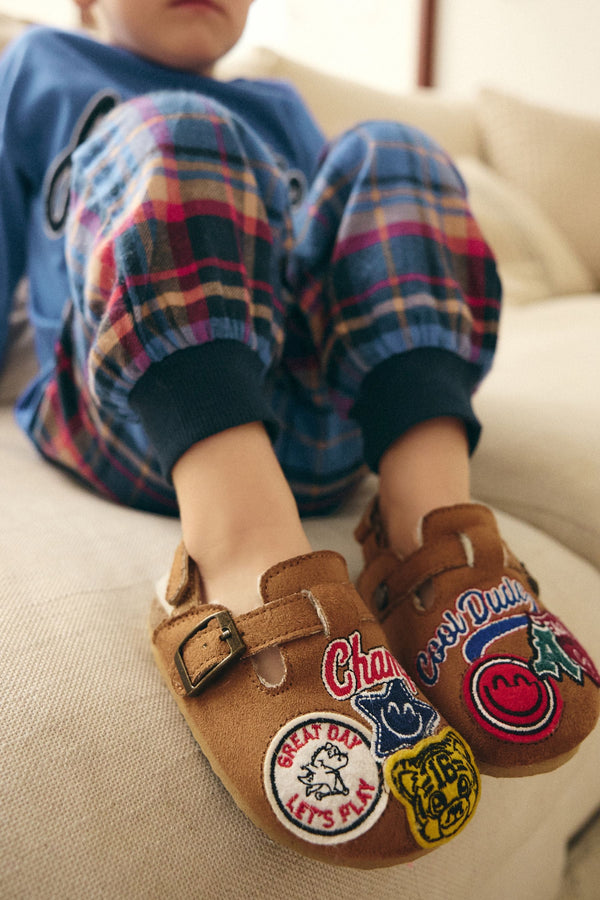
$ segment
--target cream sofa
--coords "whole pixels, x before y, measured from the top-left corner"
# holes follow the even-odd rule
[[[40,460],[14,423],[10,406],[34,366],[29,334],[20,308],[15,315],[13,349],[0,381],[1,618],[0,895],[4,898],[171,900],[238,898],[305,900],[330,897],[531,900],[558,896],[569,840],[600,806],[600,730],[596,729],[570,763],[551,775],[511,780],[484,779],[482,800],[474,822],[454,841],[413,864],[367,873],[314,863],[270,843],[234,805],[198,749],[152,663],[145,622],[154,584],[168,566],[179,536],[178,522],[112,506]],[[545,600],[583,638],[596,661],[600,660],[600,407],[597,388],[600,317],[600,235],[583,197],[565,195],[564,215],[549,210],[540,172],[565,138],[565,127],[589,127],[598,146],[600,126],[546,114],[499,95],[484,95],[476,102],[457,102],[433,93],[403,97],[386,95],[330,79],[264,50],[226,62],[224,74],[240,71],[293,78],[331,134],[359,119],[381,117],[405,119],[428,129],[459,159],[487,234],[496,242],[507,287],[507,307],[497,364],[477,400],[487,430],[473,464],[476,495],[497,507],[506,537],[542,581]],[[314,545],[341,550],[355,575],[361,563],[350,533],[374,486],[371,480],[339,516],[307,523]],[[224,710],[223,728],[236,728],[235,710]],[[595,247],[595,254],[575,240],[577,227]],[[511,151],[506,132],[521,127]],[[598,182],[600,153],[589,178]],[[567,174],[563,162],[553,179]],[[494,130],[506,143],[493,142]],[[575,166],[581,148],[575,141]]]

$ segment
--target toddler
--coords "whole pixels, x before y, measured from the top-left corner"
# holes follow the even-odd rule
[[[493,259],[469,210],[464,184],[445,152],[424,134],[395,122],[366,122],[328,144],[297,93],[282,81],[216,80],[213,67],[243,33],[251,0],[77,0],[84,26],[94,25],[98,37],[37,27],[15,42],[0,61],[0,355],[5,349],[11,300],[19,278],[27,274],[40,373],[18,402],[18,421],[44,457],[73,473],[105,497],[143,510],[181,516],[182,537],[166,588],[151,609],[152,648],[159,668],[209,762],[241,808],[273,839],[311,857],[335,864],[374,868],[413,859],[452,838],[471,819],[481,790],[478,769],[496,775],[529,774],[554,768],[572,755],[598,718],[598,670],[573,635],[542,605],[534,579],[501,540],[492,512],[470,500],[469,459],[481,432],[470,398],[494,359],[501,290]],[[338,553],[311,550],[300,517],[338,508],[369,467],[379,475],[379,490],[356,531],[366,563],[355,588]]]

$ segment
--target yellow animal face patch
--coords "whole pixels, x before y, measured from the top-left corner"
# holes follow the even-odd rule
[[[401,750],[389,757],[385,765],[385,780],[394,796],[405,806],[411,831],[420,846],[429,849],[449,840],[459,832],[473,814],[479,798],[480,788],[479,774],[470,749],[457,732],[448,727],[437,734],[423,740],[411,750]]]

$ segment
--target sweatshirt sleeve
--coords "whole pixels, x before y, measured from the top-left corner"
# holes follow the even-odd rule
[[[18,124],[24,114],[18,107],[20,99],[19,80],[23,55],[23,42],[19,39],[0,56],[0,368],[6,355],[12,298],[17,284],[25,270],[26,262],[28,192],[27,179],[18,161],[27,151],[20,139]]]

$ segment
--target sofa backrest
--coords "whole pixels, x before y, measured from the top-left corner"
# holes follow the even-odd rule
[[[27,21],[19,19],[0,13],[0,54],[8,43],[12,40],[29,24]]]
[[[235,51],[219,65],[218,75],[225,78],[240,76],[278,78],[290,81],[298,89],[326,134],[330,137],[337,135],[358,122],[371,119],[387,119],[406,122],[425,131],[440,143],[453,156],[480,156],[480,146],[477,121],[473,102],[449,97],[432,89],[424,89],[405,94],[383,91],[323,72],[265,48],[254,48]]]

